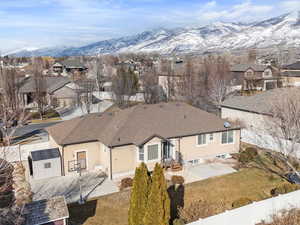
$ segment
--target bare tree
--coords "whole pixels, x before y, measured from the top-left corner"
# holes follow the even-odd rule
[[[127,107],[131,97],[137,93],[139,87],[137,75],[132,71],[130,69],[126,68],[122,65],[118,70],[117,75],[113,77],[112,82],[112,91],[114,95],[114,99],[116,104],[120,107]]]
[[[212,72],[209,76],[208,85],[208,97],[211,102],[219,109],[222,102],[228,97],[232,94],[232,87],[234,84],[234,80],[233,80],[231,75],[230,74],[229,63],[223,58],[218,58],[216,62]]]
[[[162,91],[159,86],[158,83],[158,76],[155,69],[154,68],[150,68],[142,74],[141,79],[143,90],[143,94],[145,103],[148,104],[153,104],[157,103],[161,100],[163,99],[162,96]]]
[[[286,89],[281,89],[280,93],[272,99],[271,103],[270,116],[265,118],[265,132],[272,137],[272,140],[276,145],[281,154],[276,154],[276,156],[290,168],[294,172],[299,176],[300,174],[293,165],[294,160],[299,161],[300,153],[299,149],[300,143],[300,94],[298,88],[284,88]]]
[[[47,92],[47,87],[46,80],[42,73],[43,69],[42,64],[43,66],[42,60],[38,58],[33,60],[33,69],[34,89],[34,101],[35,101],[37,105],[37,109],[40,115],[40,118],[43,119],[43,116],[45,112],[47,104],[46,94]]]
[[[13,173],[14,169],[13,165],[7,162],[6,160],[0,159],[0,224],[11,225],[19,225],[23,224],[24,220],[22,213],[23,209],[23,205],[17,205],[15,199],[13,185],[14,184],[13,177]]]
[[[87,113],[88,114],[90,113],[92,109],[93,99],[93,92],[94,92],[96,87],[95,80],[91,79],[85,79],[83,80],[77,81],[78,87],[77,91],[79,100],[79,104],[83,113]]]

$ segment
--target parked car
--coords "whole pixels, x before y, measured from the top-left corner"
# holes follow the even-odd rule
[[[288,173],[286,176],[289,182],[292,183],[296,184],[300,184],[300,178],[296,173],[292,172],[293,173]]]

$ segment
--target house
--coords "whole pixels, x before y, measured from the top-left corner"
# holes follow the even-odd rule
[[[247,91],[257,90],[261,90],[263,91],[279,87],[281,86],[281,79],[279,75],[279,71],[276,67],[272,66],[253,64],[239,64],[232,66],[231,69],[230,68],[232,75],[237,81],[239,81],[242,86],[242,90]]]
[[[59,123],[46,129],[49,134],[49,140],[52,148],[59,148],[62,159],[62,175],[70,175],[75,173],[79,166],[83,170],[93,170],[100,169],[108,175],[112,179],[117,177],[130,175],[134,173],[135,168],[142,162],[146,163],[151,170],[156,163],[165,163],[173,160],[185,164],[195,164],[204,162],[208,159],[227,156],[231,153],[235,153],[239,151],[240,139],[240,128],[234,125],[230,125],[218,117],[182,102],[171,102],[149,105],[138,105],[112,113],[90,114]]]
[[[66,60],[59,62],[55,62],[52,66],[52,71],[55,73],[61,74],[65,74],[71,72],[77,71],[79,72],[83,72],[87,71],[88,68],[82,63],[81,63],[79,59],[66,59]]]
[[[239,121],[244,127],[263,131],[265,122],[267,118],[271,115],[270,112],[272,108],[271,102],[281,94],[281,88],[278,88],[250,96],[238,96],[230,98],[224,101],[221,106],[221,117],[228,120],[233,121]]]
[[[24,215],[25,221],[24,225],[67,225],[68,223],[69,214],[67,205],[64,197],[62,196],[58,196],[58,197],[36,201],[34,201],[25,205],[22,213],[23,217]]]
[[[77,85],[70,80],[69,78],[61,76],[43,76],[40,81],[41,87],[44,93],[44,96],[47,100],[48,105],[52,105],[56,107],[59,106],[61,107],[70,106],[74,104],[76,100],[77,96]],[[25,77],[20,84],[19,93],[24,105],[29,108],[36,108],[35,99],[35,94],[37,90],[36,85],[36,81],[34,77]]]
[[[300,86],[300,60],[292,64],[282,66],[281,70],[281,76],[282,76],[284,80],[285,86]]]

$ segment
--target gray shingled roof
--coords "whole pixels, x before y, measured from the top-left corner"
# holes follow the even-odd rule
[[[300,71],[285,71],[281,73],[281,76],[292,77],[300,77]]]
[[[33,161],[45,160],[48,159],[59,158],[60,156],[59,149],[57,148],[54,148],[50,149],[46,149],[34,151],[31,152],[31,156]]]
[[[250,64],[237,64],[232,66],[231,67],[231,71],[234,72],[244,72],[248,69],[251,68],[255,71],[260,72],[264,71],[268,66],[264,65]]]
[[[270,114],[271,109],[271,105],[270,103],[281,94],[282,89],[280,88],[279,88],[267,91],[251,96],[237,96],[226,100],[222,103],[222,107],[232,108],[235,109],[252,112],[263,114]]]
[[[66,202],[64,197],[62,196],[58,196],[60,197],[54,197],[54,198],[36,201],[34,201],[25,205],[23,212],[22,212],[24,216],[26,221],[24,225],[40,225],[52,222],[63,219],[65,219],[69,218],[69,214]]]
[[[292,64],[282,66],[282,69],[295,70],[300,70],[300,61],[298,61]]]
[[[46,129],[49,133],[59,145],[64,145],[92,141],[99,141],[110,147],[129,144],[141,145],[148,139],[155,136],[162,137],[166,139],[174,137],[190,136],[196,134],[222,131],[227,130],[223,127],[225,121],[216,116],[182,102],[171,102],[169,103],[162,103],[151,105],[139,105],[113,113],[91,114],[66,121],[50,127]],[[232,129],[238,129],[238,127],[232,127]]]
[[[79,59],[67,59],[61,62],[61,64],[67,68],[86,68],[83,63],[81,63]]]
[[[45,81],[45,84],[47,88],[47,92],[50,93],[51,93],[60,88],[71,82],[69,78],[60,76],[56,76],[50,77],[46,76],[44,77]],[[35,82],[34,77],[28,77],[23,83],[21,87],[20,88],[20,93],[24,93],[35,92]]]

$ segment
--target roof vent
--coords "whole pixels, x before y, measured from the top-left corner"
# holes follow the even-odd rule
[[[184,119],[186,119],[186,117],[188,116],[184,115]]]
[[[113,112],[109,112],[108,115],[113,116]]]
[[[159,105],[160,108],[163,108],[163,105]]]
[[[147,109],[147,107],[145,106],[142,108]]]
[[[120,141],[120,136],[118,139],[119,143]]]
[[[181,105],[179,103],[175,103],[177,104],[175,105],[179,107]]]
[[[226,121],[225,123],[224,121],[224,127],[226,128],[230,128],[231,126],[231,124],[230,123]]]

